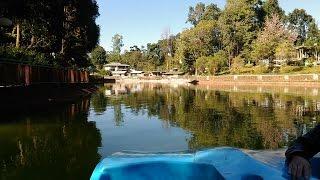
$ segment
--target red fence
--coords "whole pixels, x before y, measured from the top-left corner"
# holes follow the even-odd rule
[[[21,64],[5,63],[0,63],[0,86],[15,86],[13,85],[27,86],[32,84],[53,83],[89,83],[89,74],[87,71],[83,71],[71,69],[66,69],[46,67],[36,66],[25,65]]]

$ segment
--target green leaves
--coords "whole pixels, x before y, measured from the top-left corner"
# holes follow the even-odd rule
[[[199,57],[212,55],[215,52],[220,48],[220,32],[215,21],[211,21],[203,20],[195,27],[188,30],[183,31],[178,41],[177,48],[176,58],[180,60],[183,66],[186,71],[194,69],[194,61]]]
[[[6,15],[12,19],[14,24],[13,29],[6,29],[6,34],[12,34],[15,39],[1,38],[0,43],[1,45],[10,47],[15,41],[19,42],[17,47],[21,47],[24,50],[31,50],[44,55],[48,57],[53,53],[57,56],[62,57],[59,59],[55,59],[53,64],[59,64],[65,66],[69,66],[86,67],[90,65],[87,55],[97,45],[99,37],[99,28],[95,22],[96,17],[99,16],[97,2],[90,0],[69,1],[61,0],[52,1],[40,0],[29,0],[20,1],[14,0],[8,3],[8,7],[5,7],[6,11]],[[14,28],[17,24],[20,28]],[[20,37],[15,34],[21,34]]]
[[[296,34],[287,29],[285,25],[281,20],[278,15],[274,14],[271,18],[267,18],[264,29],[259,33],[257,38],[254,42],[252,46],[253,47],[253,51],[251,52],[251,56],[252,60],[257,61],[266,59],[270,60],[274,60],[276,56],[275,57],[276,49],[280,44],[285,43],[289,45],[286,47],[292,46],[296,39]],[[294,48],[290,48],[291,51],[294,52]]]
[[[307,14],[305,10],[303,9],[295,9],[293,12],[288,15],[289,28],[293,30],[297,33],[298,33],[298,37],[297,44],[300,45],[307,39],[307,35],[311,24],[316,21],[314,19],[311,15]]]
[[[203,3],[199,3],[194,7],[190,7],[189,10],[187,22],[189,22],[193,25],[195,26],[199,24],[201,20],[218,20],[219,16],[220,16],[221,12],[220,8],[215,4],[210,4],[207,6]]]
[[[243,50],[250,48],[250,45],[255,38],[256,34],[259,29],[259,14],[257,14],[257,7],[259,7],[260,1],[254,0],[228,0],[225,9],[222,13],[221,17],[219,19],[219,25],[222,35],[222,41],[225,49],[231,57],[235,57],[239,55]]]
[[[106,57],[106,52],[104,48],[100,46],[97,46],[91,53],[91,62],[97,67],[99,68],[97,69],[102,69],[104,64],[108,63],[107,62]]]
[[[220,51],[216,53],[215,52],[214,56],[205,56],[201,57],[196,60],[196,64],[197,74],[200,75],[214,75],[221,71],[224,67],[227,67],[228,56],[227,55],[224,51]]]
[[[115,34],[112,38],[112,45],[113,53],[118,54],[122,53],[121,52],[121,48],[124,46],[123,41],[123,36],[119,34]]]

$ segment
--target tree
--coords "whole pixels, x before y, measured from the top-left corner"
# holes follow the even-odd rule
[[[196,64],[197,74],[200,75],[208,75],[206,74],[214,75],[222,70],[222,68],[227,66],[227,62],[228,58],[227,54],[223,51],[216,52],[213,56],[201,57],[196,60]]]
[[[199,3],[194,7],[189,7],[189,10],[187,22],[191,22],[190,23],[195,26],[201,21],[204,20],[217,20],[219,17],[221,13],[221,11],[216,4],[210,4],[207,6],[203,3]]]
[[[123,36],[119,35],[120,34],[115,34],[112,38],[112,45],[113,53],[118,54],[122,53],[121,52],[121,48],[124,46],[123,41]]]
[[[135,45],[135,46],[130,47],[130,51],[125,52],[124,56],[123,57],[123,61],[126,63],[130,64],[132,67],[137,68],[139,69],[143,67],[144,66],[140,64],[144,61],[143,59],[143,55],[140,48],[139,47]]]
[[[310,23],[308,33],[307,35],[307,39],[305,43],[308,46],[315,46],[315,44],[319,44],[320,46],[320,31],[317,24],[314,21]]]
[[[282,21],[285,17],[285,13],[284,11],[280,6],[278,0],[266,0],[263,4],[263,8],[265,19],[267,18],[271,18],[273,15],[277,15]]]
[[[98,42],[99,34],[99,28],[96,23],[95,20],[99,14],[96,1],[88,0],[74,1],[56,0],[58,1],[35,0],[21,1],[13,0],[7,2],[8,6],[5,12],[8,17],[13,20],[14,24],[11,35],[15,38],[15,46],[23,50],[34,51],[40,54],[44,54],[48,60],[53,58],[51,54],[55,54],[54,62],[64,66],[68,66],[87,67],[89,64],[89,60],[86,53],[91,52]],[[13,42],[8,42],[7,45],[12,47]]]
[[[121,56],[121,50],[124,45],[123,42],[123,36],[118,34],[115,34],[112,38],[112,50],[108,55],[108,59],[109,57],[110,62],[120,62],[122,61]]]
[[[302,45],[306,40],[308,35],[309,29],[310,29],[313,22],[315,22],[314,18],[311,15],[307,14],[305,10],[303,9],[295,9],[293,12],[288,15],[289,28],[295,31],[298,35],[297,41],[296,44],[298,45]]]
[[[200,21],[205,11],[206,6],[205,5],[204,3],[199,3],[194,7],[189,7],[189,10],[187,22],[189,22],[193,25],[196,26]]]
[[[275,55],[277,59],[282,60],[291,60],[296,55],[295,52],[294,44],[292,42],[288,41],[283,41],[283,42],[279,44],[275,50]]]
[[[314,22],[313,21],[310,25],[309,31],[308,33],[308,37],[305,43],[305,45],[311,47],[313,54],[315,57],[317,61],[319,61],[320,53],[319,55],[320,49],[320,31],[317,24]]]
[[[214,54],[213,58],[209,59],[208,63],[207,61],[208,70],[211,75],[214,75],[222,71],[224,69],[222,68],[228,67],[228,55],[225,51],[221,50]]]
[[[207,75],[208,71],[208,65],[207,67],[209,60],[210,59],[213,57],[206,57],[204,56],[199,58],[196,61],[196,73],[197,71],[196,75]]]
[[[275,59],[275,52],[278,45],[284,42],[290,43],[293,44],[296,39],[296,35],[287,29],[277,14],[276,14],[271,17],[266,19],[264,30],[259,33],[257,38],[254,42],[252,46],[253,46],[253,51],[251,52],[251,56],[253,60],[257,62],[260,60],[268,59],[271,61]]]
[[[164,62],[165,57],[164,53],[160,47],[160,45],[158,44],[153,44],[149,43],[147,46],[147,56],[149,61],[156,66],[159,66],[163,64]]]
[[[204,11],[202,18],[201,16],[201,20],[218,20],[221,14],[221,9],[215,4],[208,4],[210,5],[206,6],[205,13]]]
[[[261,12],[260,6],[261,2],[260,0],[228,0],[225,9],[222,13],[219,19],[219,25],[222,35],[222,39],[225,51],[228,53],[229,59],[229,67],[231,67],[232,59],[237,56],[241,53],[244,57],[248,57],[250,50],[252,42],[255,38],[261,22],[259,22],[259,12]]]
[[[106,52],[104,48],[100,46],[97,46],[91,53],[91,62],[97,67],[99,68],[97,69],[102,69],[104,64],[108,63],[107,62],[106,57]]]
[[[167,70],[171,69],[174,65],[174,63],[173,59],[175,55],[176,37],[177,36],[172,35],[170,31],[170,29],[165,29],[162,34],[161,36],[161,40],[159,40],[157,44],[159,45],[162,52],[164,56],[164,63],[166,63],[166,68]]]
[[[203,20],[194,28],[183,31],[180,36],[177,43],[177,50],[175,58],[179,60],[182,64],[183,69],[187,72],[193,73],[194,69],[194,64],[197,59],[203,56],[208,56],[212,55],[216,52],[221,48],[220,36],[220,32],[217,25],[216,21],[205,21]]]

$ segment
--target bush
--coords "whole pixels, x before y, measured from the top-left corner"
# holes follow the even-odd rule
[[[111,71],[108,71],[104,69],[100,69],[102,70],[98,70],[97,74],[102,77],[107,76],[112,76],[112,75]]]
[[[255,74],[261,74],[270,73],[271,71],[271,69],[267,66],[259,65],[261,66],[257,66],[253,67],[253,70]]]
[[[232,60],[232,63],[231,70],[230,70],[232,74],[242,74],[251,73],[252,69],[250,68],[245,68],[245,59],[243,58],[240,55],[236,57]]]
[[[304,66],[305,65],[305,61],[304,60],[301,60],[297,61],[288,61],[287,64],[289,66]]]
[[[309,67],[313,67],[315,62],[316,62],[316,59],[313,57],[309,57],[311,58],[306,59],[305,64],[305,66]]]
[[[46,56],[44,53],[40,53],[32,50],[27,50],[19,48],[7,47],[2,47],[4,46],[0,47],[0,56],[2,59],[3,60],[16,61],[22,63],[26,63],[32,65],[54,65],[53,57],[49,56],[51,57]]]
[[[217,74],[223,70],[223,68],[227,67],[227,59],[228,61],[227,55],[224,51],[220,51],[216,53],[215,52],[214,56],[205,56],[201,57],[196,60],[196,66],[197,70],[200,75],[209,75],[207,74],[213,75]]]
[[[320,67],[319,66],[317,67],[318,66],[315,66],[311,67],[304,67],[302,71],[299,73],[308,74],[320,74]]]
[[[250,63],[251,64],[246,64],[245,67],[248,68],[253,68],[254,65]]]
[[[283,74],[286,73],[290,73],[300,71],[304,68],[303,67],[295,66],[282,66],[279,71],[279,72]]]
[[[259,66],[255,66],[251,65],[253,66],[246,65],[245,67],[240,67],[232,69],[231,73],[234,74],[264,74],[269,73],[273,70],[267,66],[262,66],[264,65]]]

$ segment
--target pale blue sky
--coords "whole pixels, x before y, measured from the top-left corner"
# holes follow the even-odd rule
[[[210,3],[214,3],[223,8],[225,4],[226,0],[97,0],[99,6],[100,16],[96,22],[100,25],[101,31],[100,44],[107,50],[111,50],[111,40],[113,35],[117,33],[123,35],[124,39],[125,49],[127,49],[131,46],[136,45],[140,46],[145,45],[150,42],[157,42],[161,37],[162,32],[169,27],[173,35],[180,32],[185,28],[189,27],[189,25],[185,23],[187,16],[189,6],[193,6],[199,2]],[[281,6],[287,13],[296,8],[304,8],[310,14],[316,18],[317,22],[320,22],[320,0],[279,0]]]

